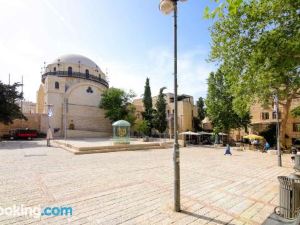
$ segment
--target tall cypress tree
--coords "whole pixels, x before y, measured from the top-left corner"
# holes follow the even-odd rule
[[[202,123],[202,122],[206,115],[204,105],[204,99],[201,97],[200,96],[197,102],[197,106],[198,118],[200,122],[201,125]]]
[[[146,80],[144,92],[143,98],[144,110],[143,116],[145,121],[146,120],[147,121],[150,129],[154,126],[152,125],[153,113],[153,108],[152,101],[151,90],[149,82],[149,78],[146,79]]]
[[[153,120],[153,124],[156,129],[161,133],[162,133],[166,130],[167,126],[167,120],[166,110],[167,102],[166,104],[165,94],[162,92],[166,89],[164,86],[162,89],[161,87],[156,103],[156,109]]]

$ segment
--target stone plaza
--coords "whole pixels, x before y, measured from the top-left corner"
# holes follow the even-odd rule
[[[290,174],[293,170],[290,155],[283,155],[283,167],[277,167],[277,156],[253,151],[239,151],[233,150],[233,156],[224,156],[224,148],[202,147],[193,147],[181,148],[181,199],[182,213],[173,212],[173,175],[172,148],[141,151],[128,151],[81,155],[75,155],[62,149],[51,147],[45,147],[46,141],[42,141],[18,141],[0,142],[0,171],[1,175],[0,186],[0,207],[8,207],[15,205],[24,205],[28,207],[41,206],[69,206],[73,208],[73,216],[64,216],[32,218],[0,216],[0,225],[16,224],[106,224],[237,224],[261,224],[273,211],[274,207],[278,205],[278,194],[279,184],[277,176]]]

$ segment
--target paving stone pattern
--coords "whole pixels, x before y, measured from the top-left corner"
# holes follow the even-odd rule
[[[241,152],[233,150],[233,156],[223,156],[224,150],[205,147],[190,147],[181,149],[181,197],[182,213],[173,212],[173,172],[172,149],[118,152],[83,155],[75,155],[59,148],[45,147],[45,141],[13,141],[11,142],[0,142],[0,206],[4,208],[22,204],[28,207],[43,206],[73,206],[73,216],[69,217],[64,216],[33,218],[0,216],[0,225],[12,224],[16,225],[37,224],[101,224],[105,225],[122,224],[130,225],[135,224],[233,224],[261,224],[278,204],[278,184],[277,176],[290,174],[293,170],[289,155],[283,155],[283,168],[277,167],[277,156],[258,152],[248,151]]]

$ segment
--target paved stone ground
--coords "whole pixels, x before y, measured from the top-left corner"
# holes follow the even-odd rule
[[[37,141],[21,141],[17,142],[0,142],[0,206],[9,207],[15,204],[29,206],[73,206],[73,217],[41,217],[40,219],[0,216],[0,224],[93,224],[199,224],[261,224],[272,211],[278,203],[278,185],[277,176],[289,174],[293,171],[289,156],[283,155],[283,168],[276,167],[277,160],[275,155],[265,154],[249,151],[243,152],[233,151],[233,156],[224,156],[221,149],[194,147],[181,149],[181,189],[182,213],[173,213],[173,176],[172,149],[140,151],[119,152],[84,155],[74,155],[61,149],[44,147],[45,142]]]

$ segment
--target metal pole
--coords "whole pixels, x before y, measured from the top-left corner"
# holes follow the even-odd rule
[[[22,95],[21,104],[21,111],[23,114],[23,100],[24,96],[23,89],[24,84],[23,83],[23,76],[22,74],[21,81],[21,91]],[[23,119],[21,119],[21,128],[23,128]]]
[[[181,211],[180,206],[180,160],[178,138],[178,129],[177,122],[178,124],[177,117],[178,112],[177,103],[177,0],[174,0],[174,151],[173,155],[174,165],[174,207],[176,212],[180,212]]]
[[[47,107],[48,109],[47,110],[48,118],[48,122],[47,137],[47,147],[50,147],[51,146],[50,141],[50,139],[48,135],[49,135],[48,132],[50,128],[51,130],[50,125],[50,118],[49,114],[50,106],[48,103]]]
[[[278,98],[278,94],[275,94],[275,95],[274,99],[275,97],[276,111],[276,128],[277,138],[277,142],[278,158],[278,166],[281,167],[282,167],[281,148],[280,150],[280,131],[279,114],[279,109]]]
[[[65,97],[64,104],[64,139],[66,142],[67,136],[67,110],[68,112],[67,107],[68,107],[67,105],[68,103],[66,98]]]

